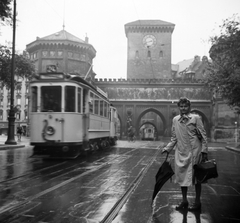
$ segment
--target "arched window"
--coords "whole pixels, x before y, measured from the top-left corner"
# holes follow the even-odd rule
[[[27,120],[28,118],[28,113],[26,108],[24,111],[24,117],[25,115],[24,119]]]
[[[160,49],[159,56],[160,59],[163,58],[163,51],[161,50]]]

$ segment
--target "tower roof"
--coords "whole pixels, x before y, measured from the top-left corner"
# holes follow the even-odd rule
[[[170,32],[172,33],[174,29],[175,25],[175,24],[161,20],[139,20],[125,24],[125,33],[127,37],[128,32]]]
[[[85,41],[71,34],[65,30],[64,29],[60,31],[47,36],[41,38],[37,37],[36,40],[28,44],[27,45],[27,50],[29,51],[33,51],[40,46],[41,47],[46,44],[47,45],[63,44],[65,45],[74,46],[87,49],[87,50],[91,51],[94,56],[96,55],[96,51],[92,45],[88,43],[88,37],[85,38]]]
[[[175,26],[175,24],[161,20],[139,20],[125,24],[125,26]]]
[[[65,30],[61,30],[61,31],[55,33],[42,38],[39,38],[39,40],[66,40],[75,42],[84,43],[86,42],[81,39],[71,34]]]

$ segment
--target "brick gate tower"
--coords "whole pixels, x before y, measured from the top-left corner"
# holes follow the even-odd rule
[[[171,78],[171,42],[172,33],[174,29],[175,25],[171,23],[160,20],[137,20],[139,21],[132,22],[125,24],[125,32],[127,39],[128,43],[127,70],[127,79],[164,79]]]

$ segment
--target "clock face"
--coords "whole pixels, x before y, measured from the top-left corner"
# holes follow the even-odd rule
[[[152,35],[146,35],[145,37],[144,35],[143,41],[143,45],[147,48],[149,48],[155,46],[157,41],[156,42],[156,37]]]

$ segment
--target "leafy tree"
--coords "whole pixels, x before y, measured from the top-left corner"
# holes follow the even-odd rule
[[[209,87],[223,98],[230,107],[240,106],[240,23],[235,14],[231,18],[224,20],[222,25],[220,27],[220,35],[217,35],[210,38],[212,45],[209,52],[210,57],[212,60],[208,67],[208,72],[207,83]]]
[[[12,57],[12,53],[11,49],[6,46],[4,46],[0,45],[0,80],[5,87],[10,88],[11,84],[11,75]],[[28,59],[26,54],[15,54],[15,66],[14,75],[17,76],[30,79],[35,72],[35,68],[33,63]]]
[[[11,25],[12,19],[12,11],[11,4],[12,0],[0,0],[0,22],[1,24],[5,24],[6,22],[6,24],[10,23]]]

